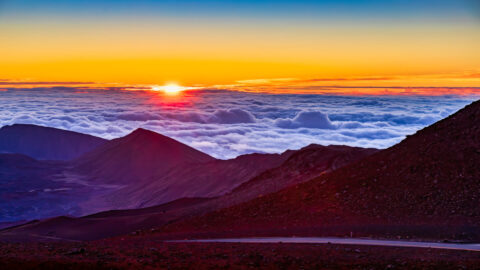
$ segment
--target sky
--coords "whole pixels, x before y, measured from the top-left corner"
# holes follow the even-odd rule
[[[27,82],[34,88],[32,82],[79,83],[94,83],[98,85],[131,85],[142,86],[161,85],[172,82],[185,86],[227,88],[232,86],[243,87],[246,82],[271,82],[288,81],[289,86],[315,81],[315,86],[436,87],[474,87],[480,85],[480,3],[475,0],[403,0],[381,1],[368,0],[312,1],[147,1],[108,0],[90,1],[53,1],[0,0],[0,80],[13,83]],[[263,84],[265,90],[275,92],[277,88]],[[431,88],[430,94],[435,94],[435,89]]]
[[[0,0],[0,126],[18,123],[38,124],[86,133],[110,139],[126,135],[140,126],[167,135],[218,158],[229,158],[252,152],[280,152],[303,147],[311,143],[385,148],[399,142],[406,136],[451,114],[480,96],[480,1],[476,0],[336,0],[225,1],[81,0],[45,0],[41,1]],[[179,93],[164,94],[165,89],[181,89]]]

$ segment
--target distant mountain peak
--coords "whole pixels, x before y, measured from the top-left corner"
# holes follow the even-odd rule
[[[35,159],[52,160],[68,160],[76,158],[85,153],[94,149],[107,141],[107,140],[93,136],[76,132],[60,129],[30,124],[14,124],[4,126],[0,128],[0,153],[15,153],[27,155]]]
[[[163,173],[177,166],[192,163],[201,163],[215,160],[215,158],[173,139],[158,133],[142,128],[138,128],[126,136],[114,139],[93,151],[81,157],[75,162],[78,169],[85,172],[91,171],[96,173],[101,177],[100,181],[107,182],[127,182],[134,178],[137,181]]]
[[[44,126],[31,124],[27,124],[15,123],[14,124],[2,126],[0,129],[1,130],[23,130],[27,129],[36,130],[55,130],[59,132],[66,131],[64,132],[69,132],[69,131],[61,129],[59,129],[51,127]]]
[[[123,137],[121,137],[114,140],[121,141],[142,140],[149,140],[144,142],[147,143],[155,143],[155,142],[164,144],[168,144],[176,147],[180,147],[189,148],[193,150],[197,151],[203,154],[204,155],[208,155],[188,146],[174,139],[164,135],[147,129],[142,128],[138,128]]]
[[[142,128],[138,128],[134,130],[134,131],[127,135],[127,136],[130,135],[156,135],[165,136],[163,135],[150,130]]]

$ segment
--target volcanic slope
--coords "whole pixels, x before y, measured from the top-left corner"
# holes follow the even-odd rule
[[[302,182],[352,162],[356,161],[377,151],[376,149],[365,149],[356,147],[311,145],[296,151],[289,151],[279,156],[287,159],[279,166],[269,169],[259,174],[230,192],[222,196],[214,198],[183,198],[156,206],[138,209],[107,211],[79,218],[60,217],[36,222],[4,231],[0,236],[3,239],[20,239],[24,240],[47,239],[54,237],[58,239],[91,240],[127,233],[138,230],[157,228],[174,221],[198,215],[237,204],[278,190],[282,188]],[[272,158],[268,155],[253,154],[238,157],[245,166],[253,167],[261,161],[265,163]],[[288,158],[283,156],[288,154]],[[228,160],[223,162],[233,162]]]
[[[387,237],[423,238],[480,240],[480,206],[478,202],[480,198],[480,109],[480,101],[476,101],[447,118],[421,130],[392,147],[381,151],[357,162],[309,181],[257,199],[199,217],[174,223],[165,227],[163,233],[168,234],[177,233],[211,235],[265,235],[269,234],[340,235],[357,235]]]

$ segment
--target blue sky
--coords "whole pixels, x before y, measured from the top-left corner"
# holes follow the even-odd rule
[[[478,1],[472,0],[419,0],[415,1],[403,0],[384,1],[372,0],[308,1],[304,0],[298,1],[269,1],[265,0],[255,1],[219,1],[215,0],[197,1],[161,1],[145,0],[141,1],[123,0],[75,1],[69,0],[61,1],[47,0],[43,1],[11,0],[1,0],[0,5],[0,12],[4,15],[43,15],[47,16],[53,14],[65,16],[86,15],[97,15],[101,16],[134,14],[149,16],[153,15],[184,16],[243,16],[278,17],[280,20],[282,16],[302,16],[309,15],[313,17],[319,16],[330,17],[383,17],[390,18],[417,17],[453,17],[476,16],[480,15]]]

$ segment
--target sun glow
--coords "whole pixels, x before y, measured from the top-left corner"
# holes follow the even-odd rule
[[[156,86],[152,87],[152,90],[157,91],[162,91],[167,94],[174,95],[175,95],[185,90],[189,89],[188,87],[184,87],[177,84],[176,84],[173,83],[162,86]]]

